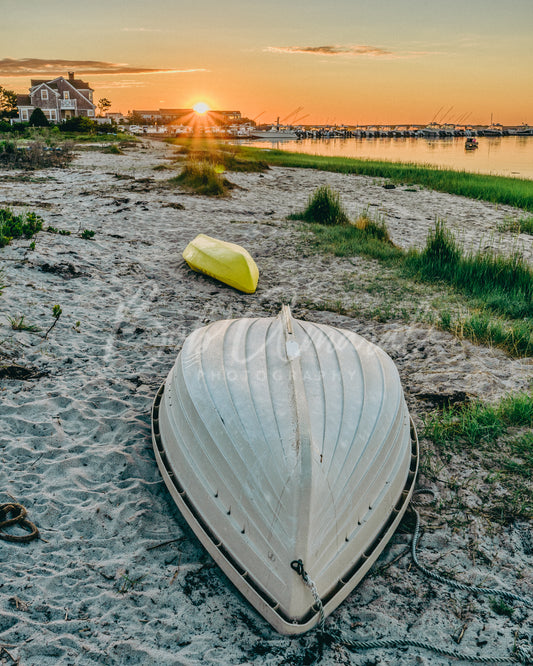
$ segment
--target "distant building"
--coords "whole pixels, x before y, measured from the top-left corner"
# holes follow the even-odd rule
[[[105,118],[106,118],[117,123],[124,123],[127,119],[128,118],[121,113],[119,112],[106,112],[105,114]]]
[[[17,95],[17,103],[19,114],[15,120],[19,122],[28,122],[35,108],[40,108],[50,122],[56,123],[74,116],[82,116],[94,118],[96,106],[93,102],[93,90],[87,82],[75,78],[74,72],[68,72],[68,80],[61,76],[53,79],[32,79],[28,95]]]
[[[131,111],[133,116],[142,118],[149,122],[154,122],[167,124],[170,123],[181,123],[192,117],[195,113],[193,109],[169,109],[147,110],[135,110]],[[241,112],[233,110],[209,110],[206,114],[220,124],[232,123],[241,119]]]

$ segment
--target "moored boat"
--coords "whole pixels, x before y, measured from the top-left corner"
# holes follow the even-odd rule
[[[467,137],[466,141],[465,142],[465,150],[474,150],[478,148],[479,146],[476,138],[472,137]]]
[[[251,133],[252,138],[258,139],[283,140],[291,140],[298,139],[298,133],[290,126],[286,126],[280,125],[278,117],[277,123],[266,130],[252,130]]]
[[[501,124],[497,123],[492,123],[492,124],[485,128],[483,131],[484,136],[495,136],[499,137],[503,136],[503,128]]]
[[[278,317],[218,321],[195,331],[187,338],[172,370],[155,398],[152,414],[152,431],[156,460],[172,497],[200,541],[241,593],[274,628],[284,634],[301,634],[316,625],[320,618],[313,594],[299,575],[304,568],[313,583],[326,615],[332,612],[362,579],[394,533],[411,498],[418,465],[417,435],[409,416],[396,366],[383,350],[350,331],[294,319],[286,305]]]
[[[432,138],[440,136],[441,126],[435,122],[430,122],[426,127],[420,128],[418,132],[418,136],[428,138]]]
[[[205,274],[246,293],[254,293],[256,289],[259,275],[258,268],[250,254],[239,245],[210,237],[204,234],[198,234],[186,247],[182,256],[190,267],[194,270]]]

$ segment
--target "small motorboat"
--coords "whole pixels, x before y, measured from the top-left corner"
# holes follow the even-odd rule
[[[479,146],[476,138],[472,137],[468,137],[465,142],[465,150],[474,150],[478,148]]]
[[[213,238],[204,234],[199,234],[186,247],[182,256],[191,269],[208,275],[228,285],[246,293],[254,293],[257,287],[259,273],[256,263],[248,252],[239,245]]]
[[[320,622],[320,605],[325,615],[331,613],[359,583],[393,535],[410,501],[418,467],[418,443],[395,365],[383,350],[352,332],[293,318],[287,305],[277,317],[217,321],[189,334],[173,367],[155,399],[152,412],[153,443],[158,466],[175,503],[207,551],[253,607],[281,634],[302,634]],[[302,570],[315,585],[314,591],[302,580]]]

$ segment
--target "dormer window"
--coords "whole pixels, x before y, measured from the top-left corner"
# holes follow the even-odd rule
[[[41,89],[41,100],[48,100],[48,90],[44,89]]]
[[[69,91],[64,91],[63,96],[64,99],[66,100],[70,99],[70,95]]]

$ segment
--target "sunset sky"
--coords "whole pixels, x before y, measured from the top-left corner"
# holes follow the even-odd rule
[[[533,123],[533,0],[371,0],[267,0],[203,0],[194,3],[177,0],[93,0],[81,3],[76,0],[24,0],[23,4],[0,0],[0,85],[17,92],[27,92],[30,78],[63,75],[72,70],[95,89],[95,98],[108,97],[114,111],[127,112],[132,109],[187,108],[202,100],[215,109],[235,109],[260,123],[290,116],[304,123],[369,124],[426,123],[432,120],[486,124],[492,119],[503,124]]]

